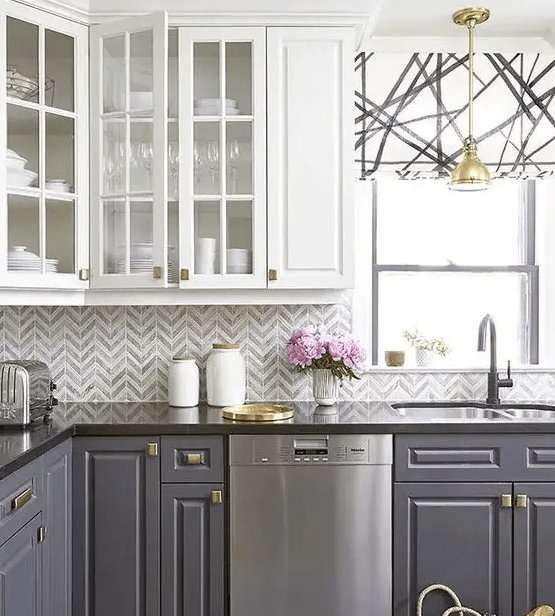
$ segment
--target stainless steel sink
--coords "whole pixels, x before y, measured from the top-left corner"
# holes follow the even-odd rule
[[[532,402],[510,402],[493,405],[484,402],[476,401],[410,401],[390,404],[392,407],[398,410],[412,411],[412,415],[433,418],[452,418],[456,417],[483,418],[533,419],[555,420],[555,405]]]

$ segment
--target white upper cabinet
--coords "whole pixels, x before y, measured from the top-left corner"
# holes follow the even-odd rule
[[[290,28],[269,28],[267,38],[268,102],[268,263],[270,288],[301,289],[349,288],[353,286],[354,272],[353,136],[354,132],[353,86],[354,34],[351,28],[294,27]]]
[[[104,288],[160,288],[171,283],[171,248],[168,244],[167,199],[167,114],[168,34],[166,13],[162,13],[91,27],[91,134],[94,147],[94,156],[91,167],[92,286]]]
[[[5,61],[0,78],[0,131],[6,163],[0,168],[0,227],[0,287],[25,288],[78,289],[88,287],[89,254],[88,229],[88,33],[87,27],[14,2],[2,3],[2,21]]]

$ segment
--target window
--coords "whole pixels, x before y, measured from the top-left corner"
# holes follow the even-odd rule
[[[491,313],[497,326],[498,364],[501,369],[507,358],[518,364],[537,364],[539,348],[539,269],[536,258],[536,189],[534,181],[505,180],[493,182],[491,188],[484,192],[464,193],[448,190],[443,182],[380,180],[371,183],[372,207],[371,283],[370,287],[371,317],[371,358],[374,365],[382,364],[385,350],[405,347],[401,332],[415,327],[425,336],[443,338],[452,351],[436,365],[474,367],[485,362],[476,355],[478,324],[485,313]]]

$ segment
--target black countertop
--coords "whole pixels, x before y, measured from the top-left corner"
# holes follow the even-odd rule
[[[555,412],[538,410],[496,411],[472,408],[421,408],[397,410],[385,402],[341,402],[331,407],[322,407],[313,402],[283,402],[294,406],[295,413],[293,419],[277,422],[239,422],[222,419],[221,408],[204,405],[192,408],[169,407],[167,403],[70,403],[62,404],[52,413],[50,422],[46,424],[41,421],[29,429],[0,428],[0,480],[66,439],[75,436],[148,436],[175,434],[332,433],[529,433],[555,433]]]

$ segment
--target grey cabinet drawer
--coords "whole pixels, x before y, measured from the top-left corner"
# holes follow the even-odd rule
[[[0,482],[0,544],[7,540],[25,524],[41,511],[44,505],[42,466],[42,458],[38,458],[11,474]]]
[[[223,454],[223,436],[181,436],[177,437],[163,436],[161,440],[161,472],[162,482],[168,482],[219,483],[223,482],[224,473]]]
[[[555,477],[555,435],[523,434],[508,434],[504,435],[488,434],[458,435],[398,435],[395,441],[395,468],[394,473],[396,481],[553,481]]]

